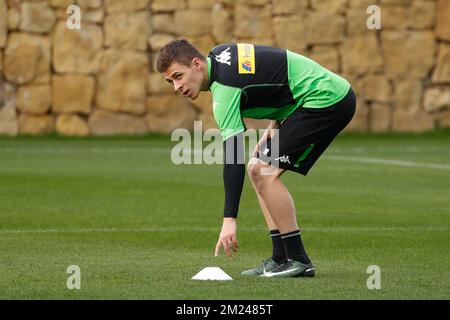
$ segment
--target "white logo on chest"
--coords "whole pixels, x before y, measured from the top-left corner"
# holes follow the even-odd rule
[[[227,64],[227,65],[231,66],[231,61],[230,63],[231,57],[231,51],[230,53],[231,48],[229,46],[226,50],[222,51],[219,55],[215,56],[216,61],[223,64]]]

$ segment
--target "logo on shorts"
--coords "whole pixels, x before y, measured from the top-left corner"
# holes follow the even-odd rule
[[[280,162],[283,163],[287,163],[291,164],[289,158],[289,156],[282,156],[275,159],[275,160]]]
[[[231,66],[231,61],[230,63],[231,58],[231,54],[230,49],[231,51],[231,47],[228,47],[226,50],[222,51],[219,55],[215,56],[216,61],[223,64],[227,64],[227,65]]]

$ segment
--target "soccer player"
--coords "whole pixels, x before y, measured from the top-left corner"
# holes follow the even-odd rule
[[[253,157],[249,162],[247,170],[267,224],[272,242],[272,256],[253,269],[247,270],[241,274],[268,277],[314,277],[315,268],[304,248],[296,218],[295,206],[292,197],[280,178],[287,170],[305,175],[333,140],[347,125],[354,115],[356,102],[354,93],[347,81],[308,58],[288,50],[251,44],[223,44],[215,46],[206,58],[186,40],[176,40],[167,44],[160,50],[157,61],[157,69],[174,90],[191,99],[196,99],[201,91],[211,91],[213,98],[213,113],[224,142],[225,161],[223,173],[225,200],[223,225],[215,250],[216,257],[222,247],[228,256],[238,250],[237,229],[236,221],[245,174],[243,151],[243,133],[246,129],[242,118],[271,119],[270,124],[254,150]]]

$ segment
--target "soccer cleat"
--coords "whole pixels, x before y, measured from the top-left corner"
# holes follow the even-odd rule
[[[312,263],[306,264],[301,263],[300,261],[289,260],[270,271],[265,272],[260,276],[269,278],[292,277],[315,277],[315,268]]]
[[[248,270],[244,271],[240,274],[250,276],[261,276],[266,272],[268,272],[280,266],[281,264],[276,262],[271,258],[267,258],[269,259],[264,260],[260,265],[255,268]]]

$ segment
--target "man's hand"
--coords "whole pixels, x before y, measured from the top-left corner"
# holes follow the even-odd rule
[[[215,256],[219,255],[220,249],[222,246],[228,257],[232,258],[232,251],[237,252],[239,247],[236,235],[237,226],[236,219],[232,218],[224,218],[222,229],[217,243],[215,249]]]

